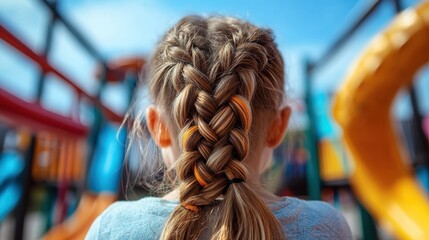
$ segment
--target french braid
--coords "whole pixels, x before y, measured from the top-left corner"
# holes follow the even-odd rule
[[[217,17],[206,19],[193,16],[182,19],[165,35],[154,56],[151,81],[151,93],[168,112],[169,108],[178,131],[181,154],[176,164],[177,175],[180,181],[179,196],[180,204],[171,215],[164,228],[161,239],[197,239],[207,224],[206,219],[209,213],[215,218],[212,230],[206,230],[213,239],[283,239],[284,235],[280,225],[272,213],[246,181],[250,175],[243,161],[249,153],[253,114],[252,109],[277,108],[282,98],[283,74],[283,63],[269,32],[232,18],[221,18]]]

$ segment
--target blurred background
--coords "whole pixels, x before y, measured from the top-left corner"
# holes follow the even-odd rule
[[[375,35],[387,27],[400,11],[420,4],[420,0],[345,0],[259,1],[255,0],[217,1],[75,0],[0,0],[0,239],[82,239],[94,219],[113,201],[137,199],[150,193],[136,184],[130,185],[133,175],[138,175],[138,160],[128,161],[125,157],[126,130],[119,127],[132,99],[138,75],[162,33],[184,16],[191,14],[207,15],[218,14],[235,16],[273,30],[286,63],[288,104],[293,108],[291,123],[283,144],[275,151],[274,164],[265,177],[270,188],[278,194],[329,202],[344,214],[356,239],[401,239],[404,234],[354,192],[349,180],[354,171],[354,164],[342,140],[342,131],[332,118],[332,102],[345,80],[346,73]],[[429,68],[425,66],[415,73],[412,87],[401,90],[394,101],[391,115],[403,149],[409,160],[405,164],[412,169],[413,176],[426,198],[429,185],[429,94]],[[144,92],[141,97],[142,108],[146,103]],[[385,159],[385,168],[389,172],[389,159]]]

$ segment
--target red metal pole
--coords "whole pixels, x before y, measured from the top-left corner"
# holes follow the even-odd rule
[[[63,116],[47,110],[43,108],[37,103],[33,103],[27,102],[0,88],[0,120],[4,121],[12,125],[19,126],[28,127],[36,131],[42,131],[40,130],[56,132],[61,135],[67,135],[77,137],[85,137],[88,132],[88,127],[71,119],[70,117]]]
[[[13,47],[29,58],[38,65],[39,65],[42,71],[46,73],[52,73],[61,79],[73,88],[78,94],[87,98],[97,107],[101,109],[106,118],[112,121],[118,122],[122,121],[122,117],[108,108],[100,102],[100,100],[86,92],[81,88],[73,81],[68,77],[49,64],[45,57],[38,54],[21,41],[10,32],[4,27],[0,24],[0,38]]]

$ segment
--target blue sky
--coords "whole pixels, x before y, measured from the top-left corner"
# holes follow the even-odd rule
[[[289,85],[289,95],[295,98],[302,96],[303,85],[302,62],[305,56],[316,60],[326,48],[373,0],[286,0],[264,1],[260,0],[208,1],[189,0],[185,1],[113,0],[59,0],[60,11],[75,25],[106,58],[113,58],[138,54],[149,55],[160,35],[170,26],[185,15],[192,14],[208,15],[215,14],[231,15],[248,20],[258,25],[273,29],[280,49],[285,59]],[[317,72],[317,76],[314,80],[315,90],[322,92],[334,92],[339,85],[348,67],[358,55],[370,38],[387,25],[394,15],[393,7],[387,0],[377,12],[327,67]],[[46,8],[36,0],[0,0],[0,22],[35,49],[39,51],[43,49],[45,32],[50,15]],[[70,76],[90,93],[94,93],[98,85],[92,75],[96,62],[83,51],[61,24],[56,26],[50,59],[53,64]],[[34,98],[36,81],[39,75],[38,68],[0,41],[0,86],[27,100]],[[43,102],[46,107],[67,115],[74,100],[74,93],[66,86],[53,76],[49,76]],[[126,105],[123,92],[113,87],[108,89],[103,99],[106,103],[119,112],[123,111]],[[402,2],[407,6],[415,4],[419,0],[407,0]],[[408,108],[404,99],[400,112],[406,112]],[[425,109],[429,112],[429,103]],[[429,102],[428,98],[424,102]]]

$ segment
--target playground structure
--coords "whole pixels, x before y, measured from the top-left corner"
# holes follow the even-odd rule
[[[429,239],[429,201],[424,191],[416,180],[397,139],[390,116],[390,109],[395,96],[402,86],[409,86],[413,80],[413,76],[423,65],[429,61],[429,2],[425,2],[413,9],[409,9],[398,15],[389,27],[377,36],[373,40],[356,63],[346,78],[346,83],[339,92],[334,105],[334,113],[335,117],[344,130],[344,139],[349,150],[355,166],[350,179],[354,190],[358,197],[380,223],[392,231],[401,239]]]
[[[394,236],[406,239],[427,239],[427,224],[422,220],[428,218],[427,173],[419,175],[422,184],[426,187],[426,193],[416,181],[415,174],[411,174],[413,166],[416,174],[422,169],[427,172],[429,164],[429,146],[425,121],[420,113],[415,88],[411,85],[413,75],[425,62],[428,44],[427,33],[427,0],[415,10],[407,10],[394,21],[385,34],[390,38],[392,43],[379,36],[373,46],[350,72],[346,86],[342,88],[336,100],[334,114],[343,129],[347,148],[352,153],[342,157],[341,151],[335,151],[335,145],[325,139],[320,139],[317,133],[317,107],[314,103],[313,89],[311,83],[314,77],[314,72],[328,64],[349,40],[382,4],[391,4],[397,13],[403,10],[401,1],[374,1],[327,49],[317,61],[306,61],[307,80],[306,84],[306,103],[310,120],[310,127],[307,133],[307,145],[311,155],[307,169],[307,174],[310,198],[321,199],[321,189],[331,188],[338,189],[351,187],[361,205],[362,230],[364,239],[374,239],[379,238],[373,218]],[[409,149],[409,161],[404,161],[406,153],[396,140],[396,136],[389,127],[393,126],[389,118],[391,102],[400,86],[406,87],[409,93],[413,118],[402,124],[405,132],[404,141]],[[389,69],[397,68],[393,72],[382,68],[383,54],[392,54],[387,58]],[[384,113],[383,130],[374,130],[380,126],[378,122]],[[405,48],[406,56],[401,56],[392,52]],[[343,160],[346,156],[351,163],[345,165]],[[377,50],[379,55],[368,53]],[[391,151],[389,156],[384,152]],[[398,154],[391,160],[393,154]],[[408,185],[410,191],[405,191]],[[370,104],[372,113],[368,108]],[[380,98],[385,100],[380,103]]]
[[[37,95],[34,102],[25,101],[0,88],[0,121],[9,128],[1,133],[2,146],[0,160],[2,171],[0,182],[0,198],[2,202],[0,209],[0,222],[14,210],[15,222],[14,239],[24,239],[25,220],[30,202],[30,190],[38,185],[50,189],[44,199],[49,208],[42,211],[54,213],[48,215],[46,227],[51,228],[52,224],[61,223],[50,230],[43,239],[82,239],[97,216],[108,206],[121,196],[121,182],[126,136],[125,128],[117,135],[123,116],[111,110],[101,101],[100,97],[106,85],[113,83],[126,85],[131,98],[138,74],[145,61],[142,57],[133,57],[106,61],[66,18],[57,11],[55,2],[41,1],[53,14],[46,36],[46,45],[42,55],[38,53],[0,24],[0,38],[13,49],[26,57],[40,68],[41,74],[38,84]],[[100,80],[97,93],[92,95],[83,90],[74,80],[56,68],[48,61],[48,57],[53,36],[53,29],[59,21],[91,56],[99,62],[99,66],[94,72],[94,77]],[[77,97],[69,116],[61,115],[46,109],[40,103],[47,74],[53,74],[75,91]],[[82,102],[91,103],[95,120],[86,125],[80,121],[80,107]],[[77,209],[69,219],[69,213],[74,203],[70,201],[70,193],[81,196]],[[6,150],[4,141],[9,141],[11,133],[19,140]]]

